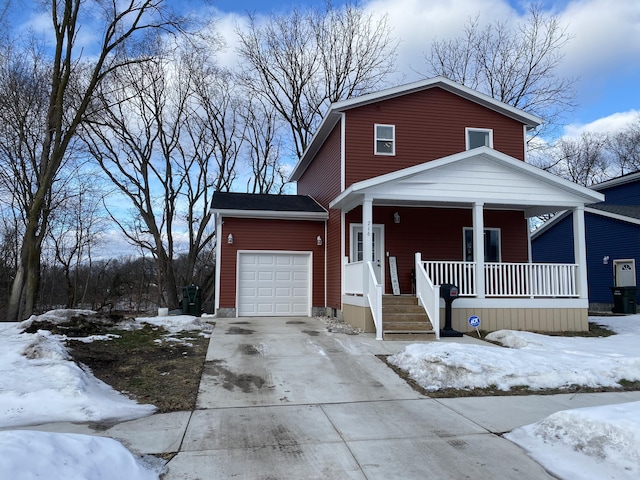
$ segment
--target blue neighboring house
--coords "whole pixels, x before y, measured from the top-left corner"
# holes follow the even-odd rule
[[[611,311],[615,303],[611,287],[615,286],[632,287],[622,289],[624,296],[632,295],[631,302],[637,303],[637,294],[633,295],[633,287],[640,284],[639,272],[637,266],[640,261],[640,172],[625,175],[593,186],[592,189],[605,195],[605,202],[585,206],[585,227],[590,311]],[[543,262],[574,263],[573,231],[571,215],[567,212],[555,216],[531,234],[532,252],[532,261]]]

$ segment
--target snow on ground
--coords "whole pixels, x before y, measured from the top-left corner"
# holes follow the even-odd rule
[[[89,369],[79,366],[73,362],[64,345],[65,337],[42,330],[32,334],[20,332],[34,321],[48,321],[52,323],[62,323],[74,316],[94,314],[87,310],[55,310],[19,323],[0,323],[0,428],[58,422],[89,422],[124,421],[151,415],[155,410],[154,406],[137,404],[92,375]],[[0,432],[0,478],[22,479],[45,478],[50,480],[76,478],[145,480],[159,478],[159,469],[142,463],[117,441],[85,435],[56,434],[52,433],[6,430]],[[213,327],[192,316],[176,316],[140,318],[128,323],[130,328],[140,328],[142,322],[165,326],[172,333],[188,330],[199,330],[207,336]],[[95,336],[91,340],[108,339]]]
[[[86,435],[53,433],[26,431],[0,431],[0,476],[5,479],[18,480],[31,480],[37,478],[52,480],[84,479],[99,480],[158,480],[161,470],[158,463],[147,463],[136,457],[117,441],[106,437],[95,437]]]
[[[640,377],[640,314],[621,317],[590,317],[590,321],[604,325],[618,333],[614,336],[598,338],[572,337],[553,337],[525,332],[505,331],[493,332],[488,338],[498,341],[511,348],[451,343],[433,343],[408,345],[403,352],[388,358],[389,362],[403,369],[426,390],[435,390],[445,388],[467,388],[495,386],[504,390],[525,385],[533,389],[561,388],[573,385],[596,386],[618,386],[621,380],[638,381]],[[581,480],[612,479],[623,480],[640,478],[640,401],[623,404],[570,410],[558,412],[534,424],[519,428],[504,436],[529,452],[531,456],[560,478]]]

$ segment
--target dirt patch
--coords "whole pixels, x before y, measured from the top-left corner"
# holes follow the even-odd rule
[[[232,392],[235,388],[239,388],[243,393],[249,393],[262,388],[266,381],[261,377],[256,375],[250,374],[237,373],[233,372],[224,366],[224,361],[219,360],[205,362],[203,374],[214,377],[214,384],[220,385],[225,389]]]
[[[303,330],[302,333],[304,333],[308,335],[309,336],[319,336],[320,334],[320,332],[312,330]]]
[[[250,329],[246,329],[238,327],[231,327],[226,330],[225,334],[228,335],[249,335],[255,333],[255,331]]]
[[[110,340],[97,340],[88,343],[78,340],[71,339],[66,342],[71,356],[76,362],[86,365],[96,377],[140,403],[155,405],[160,413],[175,411],[190,410],[194,409],[209,339],[201,336],[199,331],[170,334],[164,328],[144,324],[143,328],[135,330],[122,329],[117,322],[124,317],[111,318],[97,317],[74,318],[67,322],[54,325],[47,322],[34,322],[29,329],[34,331],[45,329],[57,334],[64,334],[70,337],[82,337],[111,334]]]

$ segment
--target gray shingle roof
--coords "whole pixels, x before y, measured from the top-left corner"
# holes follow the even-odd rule
[[[591,208],[618,215],[640,220],[640,206],[632,205],[616,205],[604,203],[599,203],[595,204],[589,205],[589,208]]]

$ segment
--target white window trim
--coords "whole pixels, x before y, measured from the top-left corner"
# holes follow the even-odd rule
[[[395,125],[387,124],[374,124],[374,154],[381,156],[395,156],[396,139],[395,132]],[[386,140],[391,141],[392,145],[392,152],[379,152],[377,149],[377,144],[379,140]],[[380,127],[391,127],[392,131],[392,138],[389,139],[385,138],[378,138],[377,133],[377,128]]]
[[[466,150],[470,150],[469,139],[469,132],[479,132],[488,133],[489,135],[489,147],[493,149],[493,129],[466,127],[465,130],[465,142]]]
[[[501,228],[489,227],[485,227],[483,233],[487,231],[498,231],[498,237],[499,241],[498,246],[498,258],[497,262],[500,263],[502,262],[502,235]],[[465,242],[466,236],[466,231],[471,231],[473,236],[473,227],[463,227],[463,258],[466,262],[467,255]],[[486,257],[484,262],[487,262]],[[483,243],[484,246],[484,240]]]

